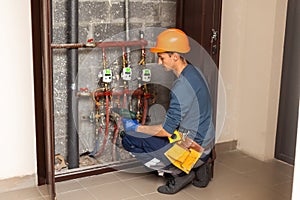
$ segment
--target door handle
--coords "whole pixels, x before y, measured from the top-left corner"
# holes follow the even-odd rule
[[[216,42],[218,38],[218,31],[214,29],[212,29],[211,42],[212,44],[215,40]]]

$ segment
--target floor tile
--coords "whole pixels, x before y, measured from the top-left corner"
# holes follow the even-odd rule
[[[219,162],[215,162],[213,170],[214,176],[215,177],[230,176],[237,173],[236,171],[231,168],[230,168],[223,164]]]
[[[283,174],[290,177],[291,178],[293,177],[294,173],[294,167],[291,165],[275,159],[272,160],[264,163],[265,165],[273,170],[277,171],[278,173]]]
[[[217,152],[216,154],[216,158],[217,156],[216,162],[221,162],[225,160],[234,160],[242,158],[249,157],[247,154],[245,154],[242,152],[235,150],[231,151],[225,152]]]
[[[53,200],[49,197],[51,196],[44,196],[44,198],[43,196],[44,200]]]
[[[2,192],[6,192],[14,190],[25,189],[23,188],[33,187],[36,185],[35,180],[35,176],[33,175],[27,175],[29,176],[19,177],[15,177],[10,179],[0,180],[0,193]]]
[[[60,193],[72,191],[82,189],[84,188],[79,184],[77,180],[68,180],[70,181],[59,182],[55,184],[56,189],[56,193]]]
[[[136,190],[139,194],[146,194],[156,192],[158,187],[161,185],[165,184],[165,181],[163,177],[161,177],[154,175],[148,175],[146,176],[145,176],[133,179],[123,181],[125,184],[130,186]]]
[[[245,174],[245,175],[249,180],[247,181],[260,182],[258,183],[266,187],[271,187],[285,182],[292,181],[292,180],[293,179],[288,176],[282,174],[275,170],[270,169],[265,167],[266,168],[262,168],[259,170],[252,171]]]
[[[163,178],[150,173],[146,173],[142,168],[123,171],[113,172],[105,174],[56,183],[57,200],[62,200],[161,200],[250,200],[291,200],[293,177],[293,166],[287,164],[280,161],[275,160],[264,162],[255,159],[239,151],[231,151],[224,153],[218,153],[214,169],[214,177],[206,188],[197,188],[191,184],[186,187],[176,194],[172,195],[161,194],[156,191],[158,186],[162,185],[166,182]],[[48,193],[47,186],[32,187],[14,190],[13,186],[16,181],[10,180],[6,184],[4,180],[0,182],[0,186],[5,185],[6,189],[13,190],[4,192],[0,190],[0,200],[50,200]],[[12,185],[12,189],[7,186]]]
[[[1,193],[0,194],[0,199],[7,200],[12,200],[17,199],[15,200],[24,199],[31,199],[38,198],[42,197],[41,192],[40,194],[39,190],[35,187],[31,188],[28,188],[17,190]]]
[[[60,200],[96,200],[96,198],[91,195],[88,191],[84,189],[82,189],[78,190],[69,192],[61,193],[57,194],[57,199]]]
[[[263,187],[258,187],[255,185],[251,185],[246,188],[243,188],[239,193],[240,196],[245,200],[279,200],[288,200],[287,197],[284,196],[278,192],[273,191],[270,189]]]
[[[41,185],[43,186],[38,186],[37,188],[42,195],[43,196],[48,196],[49,195],[48,186],[49,185]]]
[[[125,200],[148,200],[146,197],[142,196],[136,196],[138,197],[133,197],[122,199]]]
[[[118,177],[113,173],[106,173],[108,174],[104,174],[93,176],[77,179],[79,184],[83,186],[84,187],[98,186],[104,184],[116,182],[118,182],[120,181]]]
[[[163,194],[158,193],[158,192],[145,195],[145,197],[149,200],[197,200],[201,198],[193,198],[192,196],[188,195],[185,193],[181,191],[179,192],[171,195]]]
[[[219,199],[228,198],[233,196],[239,194],[241,190],[248,186],[253,184],[248,182],[247,178],[240,174],[236,173],[229,176],[223,176],[221,177],[215,176],[206,188],[202,188],[194,187],[194,186],[186,188],[185,192],[189,194],[195,198],[204,199]]]
[[[284,182],[280,184],[270,187],[273,191],[278,192],[284,196],[290,198],[291,198],[292,190],[293,182],[291,181],[287,181],[289,182]]]
[[[220,199],[220,195],[218,195],[219,192],[212,189],[208,186],[207,188],[200,188],[192,186],[188,187],[184,189],[186,190],[182,191],[192,197],[192,199],[196,199],[211,200],[218,200]],[[223,198],[226,194],[223,194],[222,197]],[[187,199],[186,197],[185,199]]]
[[[261,169],[263,167],[263,162],[260,161],[256,159],[249,157],[243,157],[239,158],[235,158],[237,159],[229,158],[225,159],[220,162],[225,165],[229,168],[239,173],[245,173]]]
[[[126,180],[133,179],[146,176],[150,173],[134,173],[126,171],[121,171],[119,172],[115,172],[115,175],[121,180]]]
[[[129,198],[136,197],[140,196],[140,194],[132,188],[124,183],[125,182],[117,182],[113,183],[105,184],[99,186],[86,188],[90,193],[91,194],[97,198],[95,199],[101,200],[106,199],[113,200],[117,200]]]

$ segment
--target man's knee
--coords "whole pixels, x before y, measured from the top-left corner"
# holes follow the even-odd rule
[[[127,135],[124,135],[122,138],[122,145],[124,149],[130,152],[131,152],[134,147],[135,147],[130,141],[130,140]]]
[[[145,153],[145,151],[141,145],[142,141],[141,142],[139,138],[136,138],[129,135],[124,135],[122,139],[122,145],[125,150],[132,153]]]

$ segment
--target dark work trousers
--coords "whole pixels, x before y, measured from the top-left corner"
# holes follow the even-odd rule
[[[122,144],[125,150],[131,153],[142,163],[147,167],[153,170],[156,170],[174,174],[180,174],[182,171],[173,165],[164,154],[167,150],[173,146],[173,144],[170,144],[167,137],[161,137],[151,136],[143,133],[137,132],[131,132],[125,134],[122,139]],[[194,167],[198,167],[205,163],[208,159],[208,155],[203,155],[205,159],[201,158],[196,162]]]
[[[122,144],[125,150],[132,153],[136,158],[146,166],[152,169],[156,170],[160,168],[164,168],[172,164],[170,162],[164,154],[169,148],[173,146],[173,144],[170,144],[168,138],[166,137],[159,137],[147,135],[143,133],[137,132],[131,132],[125,134],[122,139]]]

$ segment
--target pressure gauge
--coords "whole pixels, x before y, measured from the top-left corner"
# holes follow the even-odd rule
[[[129,67],[125,67],[124,69],[123,67],[122,75],[121,75],[123,79],[124,80],[128,81],[131,80],[132,73],[132,69]]]
[[[142,72],[142,81],[146,82],[150,82],[151,80],[151,70],[149,69],[143,69]]]
[[[108,83],[110,83],[112,80],[112,71],[109,69],[104,69],[103,72],[103,82]]]

